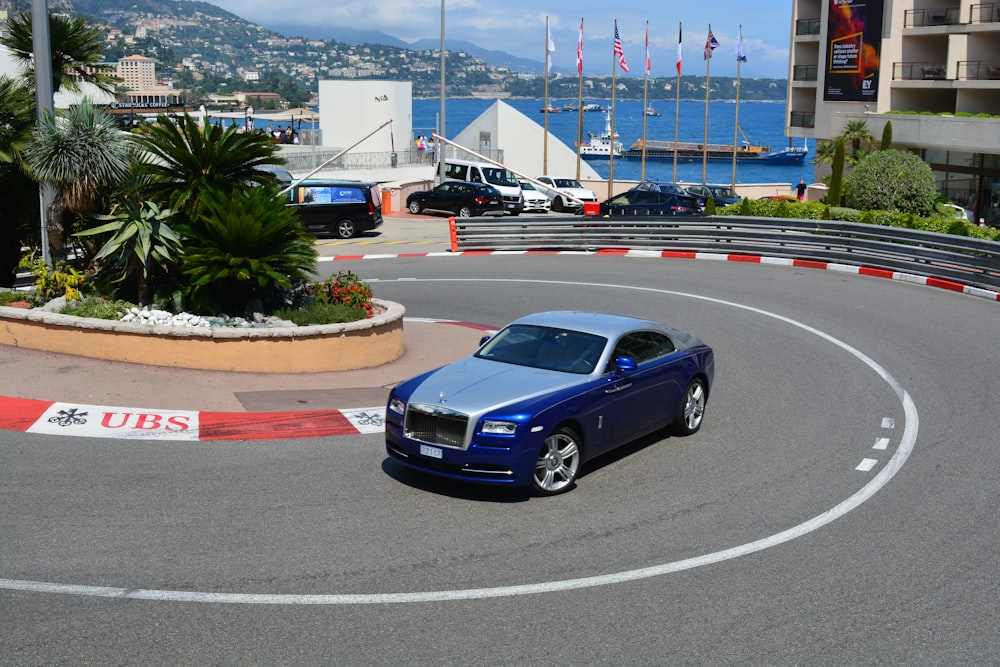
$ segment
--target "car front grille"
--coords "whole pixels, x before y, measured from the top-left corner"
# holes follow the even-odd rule
[[[460,448],[464,448],[469,416],[434,406],[410,405],[407,411],[404,430],[407,438],[431,444]]]

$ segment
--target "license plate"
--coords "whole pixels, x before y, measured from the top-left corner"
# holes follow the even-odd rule
[[[438,459],[442,459],[443,453],[443,449],[426,445],[420,445],[420,454],[426,456]]]
[[[512,203],[508,203],[510,204],[507,204],[507,208],[511,208],[512,209],[516,207],[516,205]]]

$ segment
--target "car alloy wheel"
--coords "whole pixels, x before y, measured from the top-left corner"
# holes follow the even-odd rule
[[[420,202],[414,200],[409,203],[408,208],[411,214],[420,214],[422,209]]]
[[[457,217],[463,218],[467,218],[472,217],[472,212],[470,208],[466,206],[462,206],[457,212]]]
[[[707,400],[707,392],[703,381],[699,378],[695,378],[689,383],[680,406],[679,413],[675,425],[679,435],[690,435],[698,431],[702,422]]]
[[[349,239],[354,237],[357,232],[354,222],[348,219],[344,219],[339,222],[337,226],[337,236],[341,239]]]
[[[572,429],[565,427],[557,429],[545,439],[535,466],[533,478],[533,488],[538,495],[553,495],[569,489],[574,482],[579,469],[581,452],[578,444],[579,438]]]

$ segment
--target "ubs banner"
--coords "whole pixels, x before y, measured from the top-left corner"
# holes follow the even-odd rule
[[[883,16],[883,0],[830,0],[824,101],[877,101],[879,59]]]

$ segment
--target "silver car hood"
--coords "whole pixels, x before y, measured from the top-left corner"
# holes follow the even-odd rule
[[[540,369],[472,357],[468,357],[438,369],[425,379],[410,396],[409,402],[438,406],[473,416],[477,416],[509,403],[527,399],[587,381],[588,376]]]

